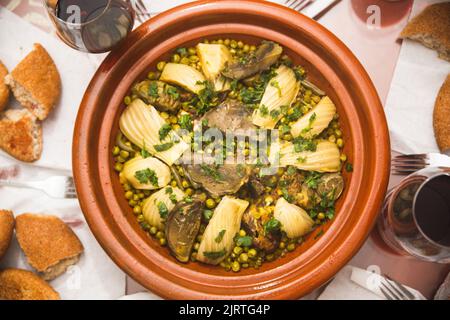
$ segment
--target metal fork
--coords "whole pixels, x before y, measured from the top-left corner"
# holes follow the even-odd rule
[[[286,6],[290,8],[299,12],[309,5],[316,0],[285,0],[284,3]]]
[[[380,289],[383,295],[389,300],[416,300],[416,299],[415,295],[408,290],[405,286],[398,282],[386,276],[386,279],[382,278],[380,285]]]
[[[132,3],[134,9],[136,13],[137,20],[141,23],[143,23],[149,19],[151,18],[151,16],[148,10],[142,0],[133,0]]]
[[[45,193],[53,198],[61,198],[72,199],[77,198],[76,191],[74,186],[74,182],[72,177],[68,176],[53,176],[44,180],[38,181],[27,181],[5,180],[0,180],[0,185],[5,186],[21,188],[29,188],[39,190]]]
[[[414,172],[427,167],[450,167],[450,157],[442,154],[436,153],[429,153],[427,154],[419,154],[401,155],[394,158],[391,165],[392,169],[392,173],[396,175],[408,175]]]

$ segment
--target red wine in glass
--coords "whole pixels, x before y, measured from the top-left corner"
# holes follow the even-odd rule
[[[124,39],[132,29],[134,21],[134,13],[131,5],[128,0],[58,0],[56,4],[53,8],[49,8],[50,14],[54,21],[57,27],[59,36],[69,45],[76,49],[93,53],[107,52]]]

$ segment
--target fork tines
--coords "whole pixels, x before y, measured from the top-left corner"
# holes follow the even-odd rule
[[[407,288],[400,283],[388,277],[385,278],[387,279],[382,279],[380,283],[380,287],[379,288],[383,295],[389,300],[415,300],[416,298]]]
[[[148,10],[142,0],[133,0],[133,6],[136,12],[136,15],[139,22],[143,23],[149,19],[151,18],[151,16]]]
[[[285,5],[292,9],[297,11],[299,12],[302,10],[312,2],[312,0],[285,0]]]
[[[392,173],[398,175],[407,175],[424,168],[430,165],[429,159],[426,154],[415,154],[413,155],[400,155],[396,157],[392,160]]]

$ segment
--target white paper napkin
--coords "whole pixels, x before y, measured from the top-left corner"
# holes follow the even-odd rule
[[[386,299],[379,288],[380,281],[385,278],[377,274],[363,269],[347,265],[340,271],[319,297],[318,300],[386,300]],[[416,299],[423,300],[426,298],[417,291],[409,287],[405,286],[410,292],[416,296]]]
[[[7,10],[0,6],[0,58],[10,70],[29,52],[35,42],[41,43],[48,51],[56,63],[62,78],[62,97],[56,108],[49,118],[43,123],[44,143],[42,158],[35,163],[29,165],[21,164],[1,151],[0,158],[0,168],[18,166],[19,175],[14,179],[38,180],[50,175],[71,172],[71,154],[73,127],[81,98],[96,68],[86,54],[75,51],[53,37],[39,30]],[[60,294],[62,299],[116,299],[125,293],[125,275],[104,252],[94,237],[85,221],[77,200],[54,200],[37,191],[0,187],[0,208],[13,210],[16,215],[27,212],[56,215],[71,225],[83,244],[85,251],[79,262],[66,273],[50,283]],[[9,267],[31,269],[15,239],[1,263],[0,268]],[[45,170],[41,166],[52,168],[61,168],[61,172]],[[18,103],[14,103],[14,107],[18,107]]]
[[[96,69],[96,65],[86,54],[72,49],[53,36],[48,34],[33,26],[8,10],[0,6],[0,59],[10,71],[31,51],[34,43],[41,43],[46,49],[55,62],[61,76],[62,86],[62,96],[56,107],[47,119],[43,123],[43,151],[41,159],[34,164],[55,168],[71,170],[72,140],[73,130],[78,109],[85,90]],[[9,99],[14,108],[20,106],[14,99]],[[6,154],[0,151],[4,155]]]
[[[385,110],[391,137],[392,149],[405,154],[416,153],[440,152],[435,140],[432,119],[435,102],[438,92],[450,70],[450,63],[438,58],[437,52],[427,48],[417,42],[409,40],[404,40],[386,104]],[[427,5],[438,2],[445,2],[442,0],[423,0],[414,2],[411,17],[417,16]]]

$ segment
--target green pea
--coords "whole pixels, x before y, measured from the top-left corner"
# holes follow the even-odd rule
[[[231,40],[230,47],[234,49],[238,47],[238,44],[236,40]]]
[[[133,213],[136,215],[140,214],[142,211],[142,210],[140,206],[135,206],[133,209]]]
[[[153,226],[154,227],[151,227],[149,232],[151,233],[149,234],[155,235],[157,232],[157,228]]]
[[[189,58],[191,62],[195,62],[195,63],[199,61],[199,57],[195,55],[191,55]]]
[[[238,261],[234,261],[231,265],[232,271],[235,272],[239,272],[240,270],[240,265]]]
[[[123,164],[121,163],[116,163],[114,167],[114,168],[117,172],[121,172],[123,169]]]
[[[181,59],[180,55],[178,54],[174,54],[172,57],[172,62],[177,63],[179,63]]]
[[[114,156],[115,156],[119,155],[120,151],[120,148],[117,146],[116,145],[113,149],[113,152],[112,152]]]
[[[161,246],[165,246],[167,242],[168,241],[164,238],[160,238],[159,241]]]
[[[129,203],[130,206],[133,207],[137,205],[137,202],[134,200],[130,200]]]
[[[257,256],[257,252],[256,250],[252,248],[253,249],[249,249],[248,253],[247,253],[250,258],[253,258]]]
[[[124,101],[125,105],[129,105],[131,102],[131,98],[128,96],[127,95],[124,99]]]
[[[195,55],[197,52],[195,48],[192,47],[188,49],[189,56],[190,55]]]
[[[244,263],[248,262],[248,260],[249,258],[247,253],[242,253],[239,257],[239,262]]]
[[[125,194],[125,198],[129,200],[132,199],[133,195],[133,192],[131,191],[126,191]]]
[[[156,238],[160,239],[164,238],[164,233],[162,231],[158,231],[156,234]]]
[[[291,243],[287,246],[287,250],[290,251],[290,252],[295,250],[295,243]]]
[[[150,71],[147,76],[149,78],[147,79],[153,80],[157,79],[156,74],[155,72],[151,71]]]
[[[243,250],[242,247],[236,246],[235,248],[234,246],[233,253],[236,253],[234,254],[239,255],[241,254]]]
[[[180,64],[184,64],[186,65],[190,64],[190,59],[187,57],[183,57],[180,62],[182,63]]]
[[[124,158],[122,159],[127,159],[129,157],[130,153],[127,151],[123,150],[121,151],[120,152],[120,157]]]
[[[157,68],[159,71],[163,71],[164,67],[165,67],[166,63],[165,61],[160,61],[159,63],[158,61]]]

